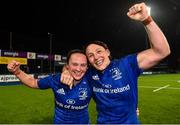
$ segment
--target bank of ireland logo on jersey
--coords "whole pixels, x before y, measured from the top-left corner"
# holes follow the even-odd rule
[[[71,105],[76,103],[75,100],[71,99],[67,99],[66,102],[66,103],[71,104]]]
[[[79,100],[84,100],[88,97],[87,94],[87,88],[79,88]]]
[[[106,88],[112,88],[112,85],[108,84],[102,84],[102,86],[104,86]]]
[[[65,92],[63,88],[59,89],[56,91],[56,92],[60,94],[65,95]]]
[[[96,74],[97,75],[93,75],[92,78],[94,80],[99,80],[99,76]]]
[[[112,68],[110,71],[112,74],[112,78],[115,80],[121,79],[122,78],[122,74],[119,69],[120,68],[114,67],[116,68]]]

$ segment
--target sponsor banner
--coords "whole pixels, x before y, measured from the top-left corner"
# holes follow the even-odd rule
[[[0,75],[0,82],[15,82],[20,81],[15,75]]]
[[[8,64],[8,62],[12,61],[10,60],[15,60],[19,62],[23,65],[27,65],[27,58],[22,58],[8,57],[0,57],[0,64]]]
[[[54,60],[54,55],[50,54],[49,53],[49,58],[48,59],[52,61]]]
[[[36,58],[39,59],[49,59],[49,56],[46,54],[36,54]]]
[[[56,55],[55,53],[54,60],[57,61],[61,61],[61,55]]]
[[[26,58],[27,58],[27,52],[18,52],[19,56],[17,57]]]
[[[66,56],[62,56],[62,61],[66,61],[67,59],[67,57]]]
[[[19,82],[20,80],[14,75],[0,75],[0,83],[7,82]],[[33,74],[29,74],[29,75],[34,76]]]
[[[30,59],[36,59],[36,53],[32,52],[27,52],[27,58]]]
[[[54,60],[54,55],[50,54],[39,54],[37,53],[36,55],[36,59],[50,60]]]
[[[27,58],[27,52],[19,52],[11,51],[1,50],[1,56],[8,57],[18,57]]]

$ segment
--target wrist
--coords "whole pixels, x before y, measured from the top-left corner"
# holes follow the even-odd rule
[[[149,16],[144,20],[141,22],[146,26],[152,22],[153,20],[151,16]]]
[[[18,70],[12,73],[17,76],[18,75],[21,73],[21,70]]]

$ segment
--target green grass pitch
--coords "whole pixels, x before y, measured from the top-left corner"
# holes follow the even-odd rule
[[[139,119],[142,124],[180,124],[180,74],[163,74],[159,75],[145,75],[139,77],[138,91],[139,97],[139,102],[138,106],[140,111]],[[44,123],[48,124],[52,123],[53,119],[54,103],[53,94],[51,90],[43,90],[33,89],[20,85],[16,85],[12,86],[0,86],[0,124],[44,124]],[[89,107],[90,118],[92,123],[96,123],[96,119],[97,113],[95,108],[95,104],[92,100]]]

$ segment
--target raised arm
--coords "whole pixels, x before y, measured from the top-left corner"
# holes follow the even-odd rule
[[[151,46],[150,49],[145,50],[139,53],[137,57],[138,64],[140,68],[145,70],[150,68],[155,65],[170,54],[170,48],[167,40],[163,33],[156,23],[154,21],[148,14],[147,5],[146,7],[145,3],[139,3],[141,4],[136,4],[132,6],[127,14],[130,18],[135,20],[140,21],[144,23],[145,29],[147,33],[149,40]]]
[[[31,88],[38,88],[37,81],[37,79],[36,79],[30,75],[27,74],[20,69],[20,63],[14,60],[8,63],[7,68],[9,71],[10,72],[14,74],[14,76],[15,74],[17,78],[25,85]]]

